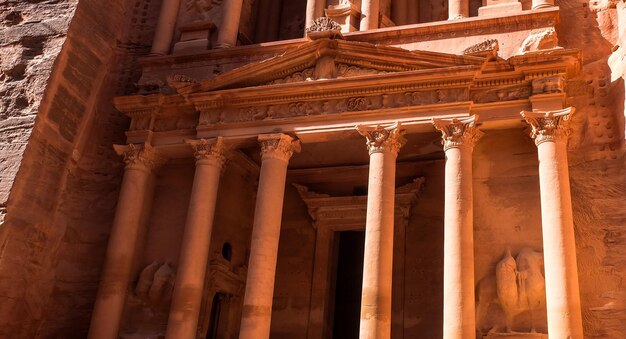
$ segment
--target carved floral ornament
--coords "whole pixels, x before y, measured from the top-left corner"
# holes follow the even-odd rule
[[[399,122],[386,127],[379,125],[373,126],[361,126],[363,125],[356,126],[358,133],[367,138],[366,144],[370,155],[374,153],[392,152],[397,154],[402,146],[407,142],[403,135],[405,131],[401,128],[401,124]]]
[[[261,155],[263,159],[272,158],[281,160],[288,162],[294,153],[300,152],[301,148],[301,142],[285,134],[271,134],[267,135],[260,135],[258,138],[261,148]]]
[[[224,165],[225,161],[225,157],[224,155],[226,148],[222,137],[218,137],[213,140],[202,139],[198,140],[188,140],[185,142],[193,148],[194,154],[197,164],[204,163],[208,163],[220,168]]]
[[[474,115],[467,118],[461,119],[433,119],[433,123],[436,129],[442,133],[442,143],[444,146],[444,152],[452,148],[469,147],[473,147],[475,143],[483,134],[482,132],[475,128],[478,120],[478,115]]]
[[[313,23],[310,27],[306,28],[306,33],[308,34],[314,32],[340,31],[341,31],[341,25],[334,21],[328,17],[320,17],[315,19]]]
[[[167,161],[167,159],[156,152],[153,147],[148,144],[130,144],[128,145],[114,145],[115,152],[123,157],[127,169],[134,169],[153,170],[157,168]]]
[[[566,141],[572,130],[568,127],[571,116],[575,113],[575,108],[570,107],[561,110],[551,111],[541,111],[537,110],[529,111],[523,111],[520,113],[525,120],[531,127],[531,131],[530,136],[535,140],[536,146],[544,142]]]

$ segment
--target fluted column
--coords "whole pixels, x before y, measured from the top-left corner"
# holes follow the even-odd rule
[[[532,0],[532,9],[546,8],[547,7],[555,6],[554,0]]]
[[[324,16],[324,10],[326,2],[325,0],[307,0],[306,14],[305,21],[305,26],[304,24],[305,29],[311,27],[313,24],[315,19]]]
[[[448,4],[449,20],[452,20],[469,17],[469,0],[449,0]]]
[[[116,211],[109,238],[105,260],[100,283],[92,315],[88,339],[112,339],[117,338],[126,296],[131,278],[132,264],[134,259],[143,210],[148,198],[146,194],[151,173],[154,168],[159,165],[162,160],[150,146],[136,146],[132,144],[127,146],[115,145],[116,151],[123,156],[126,165],[119,195]]]
[[[165,55],[169,53],[174,33],[180,5],[180,0],[163,0],[161,7],[159,17],[151,49],[151,53],[157,55]]]
[[[526,121],[532,128],[531,137],[535,140],[538,150],[543,242],[546,289],[546,298],[548,325],[548,334],[550,338],[560,338],[583,339],[580,297],[578,279],[575,241],[567,155],[567,140],[570,133],[568,126],[569,119],[574,112],[574,108],[567,108],[562,110],[550,111],[520,112]]]
[[[475,115],[464,119],[433,119],[434,127],[441,132],[446,157],[445,170],[444,242],[444,292],[443,339],[475,339],[474,258],[473,233],[472,155],[474,143],[480,136],[481,132],[475,128],[478,117]]]
[[[220,27],[218,29],[218,37],[216,43],[216,48],[227,48],[236,46],[238,37],[240,20],[243,2],[243,0],[225,0],[222,5],[222,18]]]
[[[240,334],[239,339],[260,339],[269,338],[271,315],[277,258],[287,169],[289,160],[294,152],[300,151],[300,142],[287,135],[281,134],[272,134],[270,135],[261,135],[258,139],[261,146],[261,156],[262,162],[259,181],[252,234],[249,264],[243,308]]]
[[[360,334],[361,339],[371,338],[382,339],[391,337],[391,311],[392,299],[393,251],[395,184],[396,158],[400,149],[405,142],[400,125],[396,124],[388,127],[377,126],[373,127],[357,126],[358,132],[367,138],[367,145],[370,157],[367,207],[365,234],[364,264],[361,305]]]
[[[359,30],[364,31],[379,28],[379,13],[380,5],[379,0],[362,0],[361,5],[361,15],[360,26]]]
[[[223,153],[224,145],[222,140],[219,138],[210,142],[204,139],[197,141],[189,141],[194,150],[194,154],[196,162],[194,180],[188,210],[187,219],[182,242],[177,273],[167,327],[166,338],[171,339],[191,339],[196,338],[197,327],[201,304],[208,258],[220,176],[224,161]]]

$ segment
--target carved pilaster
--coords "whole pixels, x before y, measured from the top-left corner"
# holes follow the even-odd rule
[[[401,127],[401,123],[397,123],[385,127],[380,125],[372,126],[364,126],[360,125],[356,126],[358,132],[367,139],[366,143],[370,155],[374,153],[391,152],[397,154],[402,146],[406,143],[406,139],[404,137],[404,131]]]
[[[474,115],[467,118],[461,119],[433,119],[433,126],[442,133],[442,143],[444,146],[444,152],[451,148],[455,148],[468,147],[472,148],[477,140],[484,134],[476,128],[476,126],[478,119],[478,115]]]
[[[569,120],[575,111],[574,107],[570,107],[561,110],[551,111],[542,111],[536,110],[532,111],[523,111],[520,113],[525,120],[531,127],[531,131],[530,136],[535,140],[535,144],[538,145],[544,142],[567,141],[568,136],[571,134],[571,128],[569,128]]]
[[[285,134],[271,134],[267,135],[259,135],[258,140],[261,146],[261,155],[263,159],[272,158],[281,160],[287,162],[289,161],[293,154],[299,152],[301,148],[301,144],[299,140],[295,140],[292,137]]]
[[[213,140],[202,139],[198,140],[187,140],[186,143],[190,145],[193,149],[196,163],[209,164],[222,169],[226,160],[224,154],[226,150],[222,137],[218,137]]]
[[[128,145],[113,145],[114,149],[118,155],[122,156],[126,165],[126,169],[138,169],[152,171],[164,164],[168,159],[161,155],[149,144],[130,144]]]

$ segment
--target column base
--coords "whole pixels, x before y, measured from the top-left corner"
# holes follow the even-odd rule
[[[505,14],[515,12],[522,12],[522,4],[519,2],[511,2],[498,4],[493,5],[483,6],[478,9],[478,16],[493,16]]]
[[[235,47],[234,45],[227,43],[218,43],[213,47],[216,49],[223,49]]]
[[[467,18],[468,17],[461,14],[458,14],[448,18],[448,20],[454,20]]]
[[[548,335],[541,333],[520,333],[513,332],[509,333],[491,333],[483,337],[483,339],[548,339]]]

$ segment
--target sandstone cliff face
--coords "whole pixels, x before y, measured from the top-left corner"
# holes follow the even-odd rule
[[[111,143],[123,143],[128,121],[111,107],[113,95],[133,91],[132,85],[138,76],[137,56],[148,52],[161,0],[65,0],[0,0],[0,193],[0,244],[0,337],[25,337],[82,338],[86,333],[118,190],[122,164],[111,148]],[[626,2],[622,0],[557,0],[561,10],[559,44],[564,47],[582,49],[584,57],[583,75],[568,84],[574,96],[568,99],[578,110],[572,125],[574,131],[570,144],[570,169],[586,337],[591,338],[620,338],[626,336],[626,292],[622,285],[626,275],[626,210],[623,205],[626,194],[626,176],[624,152],[624,80],[626,60]],[[441,319],[416,301],[409,306],[412,312],[440,327]],[[424,6],[432,9],[426,21],[445,18],[445,2],[430,1]],[[414,261],[422,260],[430,249],[415,248]],[[442,284],[437,275],[435,280],[417,284]],[[410,296],[421,301],[424,296]]]
[[[591,1],[566,0],[556,2],[561,8],[559,38],[560,46],[581,49],[583,53],[584,63],[582,76],[569,84],[576,94],[568,100],[579,110],[571,123],[574,133],[570,140],[570,173],[576,233],[579,274],[586,338],[617,338],[626,336],[626,293],[622,285],[626,275],[626,239],[623,234],[626,223],[626,212],[624,198],[626,194],[626,176],[624,150],[624,46],[626,42],[626,2],[619,0]]]
[[[86,333],[113,211],[116,203],[121,170],[119,158],[112,152],[111,144],[123,142],[128,122],[111,105],[113,95],[123,93],[138,77],[136,61],[137,56],[148,52],[160,0],[114,1],[10,1],[0,1],[0,18],[3,27],[0,33],[0,172],[0,213],[5,217],[0,229],[0,337],[28,338],[43,337],[83,338]]]

